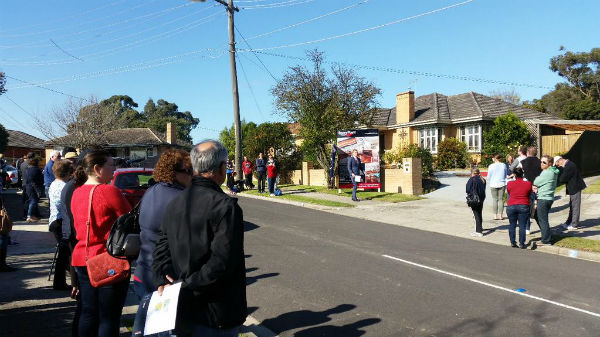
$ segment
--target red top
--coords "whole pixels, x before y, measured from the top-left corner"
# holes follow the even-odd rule
[[[115,220],[121,215],[129,212],[132,208],[128,202],[121,194],[117,188],[111,185],[102,184],[97,186],[93,193],[89,243],[88,246],[88,258],[98,255],[106,251],[106,243],[111,228]],[[87,185],[87,184],[75,189],[73,193],[71,204],[71,209],[73,216],[73,224],[75,229],[78,242],[73,251],[72,256],[72,266],[86,266],[86,250],[87,228],[88,208],[90,191],[94,185]]]
[[[252,174],[253,164],[251,161],[245,160],[247,161],[243,161],[242,165],[243,173],[247,175]]]
[[[532,191],[532,182],[526,181],[525,182],[522,178],[518,178],[514,181],[509,181],[507,185],[507,191],[509,195],[507,206],[515,205],[530,205],[530,194]]]
[[[276,165],[267,165],[267,177],[270,178],[276,178],[277,174],[277,170],[275,166]]]

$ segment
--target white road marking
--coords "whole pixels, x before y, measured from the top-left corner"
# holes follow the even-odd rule
[[[486,286],[507,292],[517,295],[529,298],[551,304],[560,307],[576,311],[590,315],[600,319],[600,313],[598,313],[579,308],[554,301],[546,299],[541,297],[535,296],[504,287],[493,284],[464,276],[454,273],[446,271],[433,267],[428,266],[403,259],[383,254],[383,257],[408,264],[417,267],[429,270],[454,277],[471,282]]]

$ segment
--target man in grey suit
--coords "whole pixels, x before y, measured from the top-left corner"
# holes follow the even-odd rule
[[[358,187],[358,182],[356,177],[360,177],[360,171],[361,161],[358,157],[358,152],[355,148],[352,152],[352,156],[349,158],[347,166],[353,184],[352,199],[354,201],[359,201],[356,195],[357,185]]]

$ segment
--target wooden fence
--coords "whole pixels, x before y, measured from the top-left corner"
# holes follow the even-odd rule
[[[542,145],[541,149],[542,151],[541,155],[547,155],[554,156],[560,154],[564,154],[569,151],[581,136],[581,134],[570,134],[566,135],[554,135],[542,136]]]

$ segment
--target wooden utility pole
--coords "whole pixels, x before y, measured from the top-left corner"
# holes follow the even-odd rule
[[[237,179],[243,179],[242,166],[242,134],[240,116],[238,87],[236,63],[236,52],[234,28],[234,12],[238,11],[240,10],[233,5],[233,0],[229,0],[227,5],[228,17],[228,25],[230,45],[229,47],[232,82],[233,108],[234,116],[234,124],[236,144],[235,145],[235,171],[237,175]],[[223,2],[216,0],[221,3]]]

